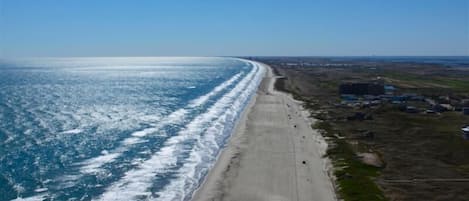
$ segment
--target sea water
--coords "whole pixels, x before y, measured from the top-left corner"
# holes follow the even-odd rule
[[[265,70],[262,66],[245,60],[230,58],[149,58],[54,58],[26,59],[0,62],[0,200],[189,200],[208,172],[229,137],[238,118],[257,88]]]

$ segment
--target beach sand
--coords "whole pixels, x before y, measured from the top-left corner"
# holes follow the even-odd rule
[[[241,201],[255,201],[259,200],[272,201],[291,201],[295,200],[314,201],[323,201],[336,200],[333,185],[328,174],[328,161],[322,157],[327,146],[320,134],[311,128],[311,121],[308,117],[308,113],[301,108],[300,104],[289,95],[275,90],[273,86],[276,78],[269,67],[263,64],[267,70],[257,93],[243,114],[229,142],[220,155],[216,163],[202,185],[194,194],[193,200],[198,201],[218,200]]]

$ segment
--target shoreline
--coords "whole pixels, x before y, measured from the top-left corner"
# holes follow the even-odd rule
[[[307,111],[302,108],[298,101],[294,100],[291,95],[274,89],[274,84],[277,78],[270,67],[259,62],[251,61],[263,66],[266,72],[256,92],[252,97],[239,119],[228,142],[220,153],[214,165],[197,190],[193,193],[192,200],[325,200],[336,200],[333,183],[329,173],[330,167],[327,158],[323,158],[327,145],[320,133],[310,127],[313,119],[308,118]]]

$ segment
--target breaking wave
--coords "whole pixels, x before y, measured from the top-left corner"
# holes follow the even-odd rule
[[[0,158],[1,186],[12,193],[4,196],[9,200],[188,200],[204,179],[230,135],[236,122],[260,83],[265,70],[260,64],[241,59],[219,58],[88,58],[81,59],[64,58],[9,64],[13,68],[3,68],[0,79],[0,121],[0,151],[5,154]],[[13,79],[19,75],[24,79]]]

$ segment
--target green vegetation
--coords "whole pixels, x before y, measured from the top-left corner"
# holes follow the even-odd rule
[[[374,182],[374,180],[380,173],[381,168],[378,168],[364,164],[358,159],[353,149],[349,143],[347,143],[345,139],[340,139],[332,134],[337,132],[330,123],[322,121],[314,125],[315,128],[322,130],[325,136],[329,137],[331,146],[327,152],[327,156],[331,159],[335,168],[334,173],[337,179],[338,192],[343,200],[348,201],[361,201],[365,200],[370,201],[380,201],[387,200],[382,192]]]
[[[318,86],[324,89],[326,89],[333,92],[338,93],[338,87],[340,83],[340,81],[336,80],[320,80],[322,81],[318,83]]]
[[[426,76],[406,73],[398,72],[386,72],[382,74],[386,77],[396,80],[406,82],[407,84],[411,84],[417,87],[423,87],[421,88],[430,87],[434,87],[439,86],[445,88],[451,89],[458,92],[467,92],[469,89],[469,80],[464,80],[454,77],[429,76]]]
[[[463,115],[459,112],[446,112],[439,115],[411,115],[396,111],[391,111],[383,114],[382,119],[377,123],[382,125],[374,128],[389,136],[397,136],[389,131],[384,131],[384,129],[394,126],[395,128],[395,133],[399,133],[402,135],[401,139],[408,139],[422,143],[418,148],[407,149],[410,154],[424,154],[432,158],[436,164],[436,162],[443,163],[449,169],[457,169],[465,166],[469,166],[469,159],[467,156],[469,153],[469,142],[462,139],[460,128],[469,122],[469,117]],[[406,144],[412,144],[410,143],[402,143],[396,147],[402,147],[403,150]]]

